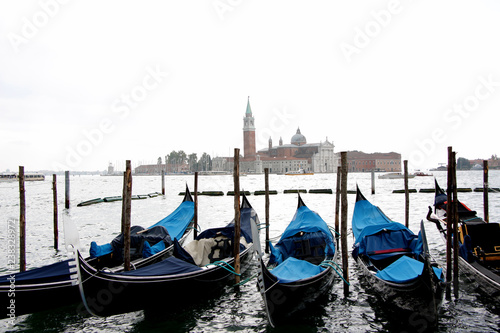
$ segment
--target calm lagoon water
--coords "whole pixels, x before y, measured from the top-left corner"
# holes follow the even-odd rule
[[[74,307],[17,317],[13,327],[5,320],[0,321],[0,331],[25,332],[285,332],[384,332],[425,331],[427,324],[415,318],[402,319],[390,313],[380,306],[375,295],[367,292],[353,260],[349,257],[350,293],[346,299],[343,295],[343,286],[338,278],[331,292],[319,305],[287,326],[271,329],[267,324],[260,295],[253,280],[242,286],[238,293],[229,285],[220,297],[171,313],[163,313],[159,305],[159,312],[151,313],[140,311],[104,318],[77,315]],[[76,207],[79,202],[100,197],[122,195],[122,177],[82,176],[71,176],[71,209],[64,209],[64,177],[58,176],[60,234],[59,252],[53,249],[51,176],[45,182],[26,183],[27,221],[27,269],[66,259],[62,221],[70,218],[78,228],[81,248],[86,253],[92,240],[100,244],[109,242],[120,230],[121,202],[95,204],[87,207]],[[442,312],[435,332],[489,332],[500,331],[500,310],[492,304],[469,283],[461,278],[459,300],[443,301]],[[292,218],[297,204],[297,194],[282,194],[285,189],[336,189],[336,174],[317,174],[312,176],[296,176],[270,175],[270,189],[279,193],[270,197],[270,237],[277,238]],[[178,193],[184,190],[187,183],[193,191],[194,176],[166,176],[166,196],[132,201],[132,224],[146,226],[153,224],[174,210],[183,199]],[[393,189],[403,189],[403,180],[376,179],[376,195],[371,195],[371,174],[354,173],[348,175],[348,188],[354,190],[357,183],[369,201],[377,205],[393,220],[404,222],[404,194],[392,194]],[[224,225],[234,218],[233,196],[215,197],[199,196],[199,223],[202,229]],[[7,253],[6,241],[8,224],[19,219],[19,191],[17,183],[0,183],[0,253]],[[330,225],[334,225],[335,195],[306,193],[301,196],[310,209],[317,211]],[[410,228],[417,233],[421,219],[425,219],[428,206],[433,204],[433,193],[411,193],[410,198]],[[232,176],[199,176],[199,191],[221,190],[225,193],[233,189]],[[144,194],[161,191],[160,176],[133,177],[133,194]],[[444,265],[445,248],[433,224],[426,223],[430,252],[440,264]],[[482,171],[458,172],[458,187],[482,187]],[[251,192],[264,189],[264,175],[249,175],[240,178],[241,188]],[[459,193],[459,199],[483,216],[482,193]],[[490,221],[500,221],[500,193],[489,193]],[[409,180],[409,188],[434,188],[434,177],[417,177]],[[265,216],[265,197],[250,195],[249,199],[263,223]],[[349,195],[348,238],[349,250],[353,244],[350,226],[355,196]],[[490,187],[500,187],[500,171],[490,171]],[[6,254],[0,257],[0,274],[8,274]],[[446,183],[446,172],[434,172],[434,176],[443,187]],[[245,277],[254,276],[257,267],[253,265]],[[264,244],[264,232],[260,241]]]

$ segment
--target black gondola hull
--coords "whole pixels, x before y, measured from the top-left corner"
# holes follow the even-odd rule
[[[8,311],[0,313],[0,319],[7,318],[11,313],[17,316],[54,309],[65,306],[75,304],[81,301],[79,287],[72,282],[71,274],[69,274],[61,281],[21,281],[13,279],[13,283],[4,283],[0,284],[0,305],[4,308],[9,308]],[[137,260],[134,264],[134,268],[141,268],[160,261],[172,255],[173,249],[173,245],[149,258]],[[187,238],[191,231],[189,228],[182,239],[182,243]],[[123,267],[118,267],[114,269],[118,271],[123,270]],[[85,258],[85,262],[90,258]],[[40,270],[45,269],[41,266]],[[68,262],[72,260],[65,260]]]
[[[263,279],[265,290],[265,295],[268,314],[273,324],[279,324],[290,318],[296,313],[306,309],[317,301],[321,297],[327,295],[330,291],[334,281],[334,270],[330,267],[326,268],[322,273],[307,279],[289,283],[280,283],[274,275],[265,267],[263,262],[260,263],[263,265]]]
[[[102,316],[107,316],[139,310],[158,309],[165,311],[171,309],[178,309],[184,306],[195,304],[199,301],[216,295],[222,291],[234,277],[233,273],[222,267],[217,266],[190,273],[164,276],[133,277],[99,272],[89,266],[80,258],[81,287],[88,309],[93,315]],[[240,254],[241,273],[245,271],[249,266],[253,251],[252,246]],[[234,264],[234,259],[228,261],[229,266]]]
[[[423,273],[419,278],[407,283],[392,283],[379,278],[368,267],[365,261],[359,256],[356,261],[369,289],[382,301],[384,309],[390,312],[394,312],[416,316],[420,319],[424,319],[431,327],[437,323],[439,310],[443,298],[444,288],[445,284],[436,277],[432,271],[430,274],[428,269],[424,269]]]

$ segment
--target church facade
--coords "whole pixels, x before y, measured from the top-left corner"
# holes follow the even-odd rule
[[[270,173],[283,174],[292,171],[296,171],[302,169],[307,172],[321,173],[324,172],[336,172],[338,160],[334,152],[334,144],[326,139],[325,141],[317,143],[308,143],[305,137],[298,128],[295,134],[290,138],[290,143],[284,144],[281,137],[277,146],[273,146],[272,138],[269,139],[269,144],[267,148],[256,150],[255,131],[255,121],[248,99],[245,115],[243,119],[243,150],[244,156],[240,160],[240,171],[246,173],[263,173],[265,168],[268,168]],[[215,157],[212,163],[213,170],[222,171],[231,171],[233,167],[233,158],[223,157]]]

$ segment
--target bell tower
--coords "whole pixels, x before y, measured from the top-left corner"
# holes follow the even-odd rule
[[[249,96],[248,98],[246,111],[244,119],[243,117],[244,123],[243,131],[244,147],[244,158],[250,158],[255,157],[256,153],[255,129],[254,118],[251,109],[249,101]]]

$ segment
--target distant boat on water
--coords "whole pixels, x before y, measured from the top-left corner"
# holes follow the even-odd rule
[[[19,179],[19,174],[17,173],[10,172],[8,173],[0,173],[0,181],[4,182],[4,181],[8,182],[9,181],[18,181]],[[44,174],[36,173],[25,173],[24,176],[24,180],[27,181],[43,181],[45,180],[45,176]]]
[[[303,169],[298,169],[298,170],[286,172],[285,175],[314,175],[314,173],[312,172],[307,172]]]
[[[381,179],[402,179],[404,178],[404,174],[400,173],[386,173],[388,174],[379,175],[378,178]],[[414,178],[415,176],[415,174],[410,174],[409,173],[408,178]]]

